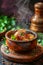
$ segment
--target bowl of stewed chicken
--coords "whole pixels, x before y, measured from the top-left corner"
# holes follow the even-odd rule
[[[18,29],[20,30],[15,30],[11,31],[13,30],[8,31],[5,35],[6,39],[6,44],[10,50],[18,52],[25,51],[29,51],[33,49],[37,46],[37,34],[33,31],[26,29]]]

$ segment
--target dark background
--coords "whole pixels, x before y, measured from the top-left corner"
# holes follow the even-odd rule
[[[13,13],[17,10],[17,6],[16,8],[15,3],[19,1],[20,0],[0,0],[0,14],[9,15],[14,15],[16,13]],[[34,10],[33,8],[35,3],[38,2],[43,2],[43,0],[28,0],[29,2],[29,7],[31,11],[35,11]]]

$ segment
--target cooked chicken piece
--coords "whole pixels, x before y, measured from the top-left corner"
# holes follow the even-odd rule
[[[17,37],[19,35],[21,35],[21,33],[25,33],[27,31],[25,29],[21,29],[19,30],[13,35]]]

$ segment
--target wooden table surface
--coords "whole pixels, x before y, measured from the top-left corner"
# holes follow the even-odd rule
[[[25,64],[25,63],[22,64],[18,63],[14,63],[7,60],[2,57],[1,50],[0,51],[0,65],[43,65],[43,55],[37,60],[33,62]],[[0,43],[0,48],[1,46],[1,41]]]

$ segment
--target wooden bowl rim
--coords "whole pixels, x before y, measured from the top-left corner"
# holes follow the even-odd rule
[[[34,35],[35,36],[32,40],[26,41],[17,40],[13,40],[8,37],[8,34],[15,31],[16,32],[18,30],[14,30],[12,31],[13,30],[8,31],[5,35],[6,39],[7,39],[13,42],[24,43],[32,42],[33,41],[37,39],[37,33],[35,33],[35,32],[31,30],[25,29],[26,30],[30,33]]]

